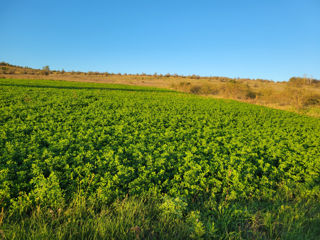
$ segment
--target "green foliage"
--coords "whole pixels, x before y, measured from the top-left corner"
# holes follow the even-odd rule
[[[190,228],[190,238],[193,239],[200,239],[205,233],[205,229],[202,222],[200,220],[200,212],[198,211],[191,211],[189,215],[188,214],[186,222]]]
[[[310,239],[318,234],[316,226],[319,222],[320,176],[320,120],[295,114],[233,101],[207,99],[192,95],[158,89],[128,86],[56,81],[16,80],[1,79],[0,87],[0,209],[4,208],[5,233],[13,238],[21,238],[36,226],[38,236],[46,238],[59,238],[54,232],[59,229],[62,238],[69,238],[73,232],[75,239],[132,238],[168,239],[180,233],[180,239],[196,238],[257,239],[261,235],[263,239],[290,238],[289,232],[295,230],[296,236],[302,234],[299,229],[305,230]],[[304,215],[295,207],[310,209]],[[148,201],[132,200],[137,197]],[[9,235],[16,231],[20,236]],[[106,221],[111,227],[103,226]],[[23,230],[16,230],[20,224]]]
[[[182,199],[178,198],[173,199],[167,196],[165,196],[162,203],[159,208],[162,215],[166,218],[171,218],[176,219],[174,218],[182,219],[183,215],[183,213],[186,209],[187,205]]]

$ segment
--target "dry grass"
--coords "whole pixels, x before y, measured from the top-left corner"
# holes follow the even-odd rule
[[[125,74],[121,74],[90,72],[85,73],[81,72],[49,71],[16,66],[0,63],[0,78],[33,79],[62,80],[71,81],[104,83],[123,84],[166,88],[201,95],[211,96],[217,98],[224,98],[237,100],[279,109],[292,111],[316,117],[320,117],[320,82],[316,81],[310,82],[303,78],[293,78],[288,82],[276,82],[258,79],[257,80],[245,79],[233,79],[225,77],[200,77],[195,75],[189,76],[182,76],[166,74],[167,75]]]

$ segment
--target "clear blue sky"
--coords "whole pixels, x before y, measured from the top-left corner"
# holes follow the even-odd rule
[[[320,79],[320,0],[228,0],[194,1],[162,0],[145,0],[81,1],[55,0],[37,1],[33,0],[25,1],[10,0],[1,2],[0,13],[0,61],[5,61],[13,64],[38,68],[49,65],[51,69],[60,69],[80,71],[102,71],[128,73],[170,73],[236,77],[263,78],[278,81],[288,80],[292,76],[301,76],[305,74]]]

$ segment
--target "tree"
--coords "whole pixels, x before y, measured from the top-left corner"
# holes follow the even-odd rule
[[[42,73],[45,75],[49,75],[50,74],[50,70],[49,66],[44,66],[42,69]]]

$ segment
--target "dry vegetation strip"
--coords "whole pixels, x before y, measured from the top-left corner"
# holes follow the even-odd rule
[[[201,77],[196,75],[188,76],[182,76],[175,74],[155,74],[151,75],[143,74],[121,74],[94,72],[81,72],[51,71],[48,66],[41,69],[35,69],[11,65],[6,63],[0,63],[0,78],[31,79],[65,80],[69,81],[110,83],[157,87],[173,89],[178,91],[189,92],[195,94],[215,97],[232,99],[270,107],[285,110],[296,112],[316,117],[320,117],[320,81],[318,80],[307,78],[292,77],[288,82],[276,82],[260,79],[235,79],[224,77]]]

